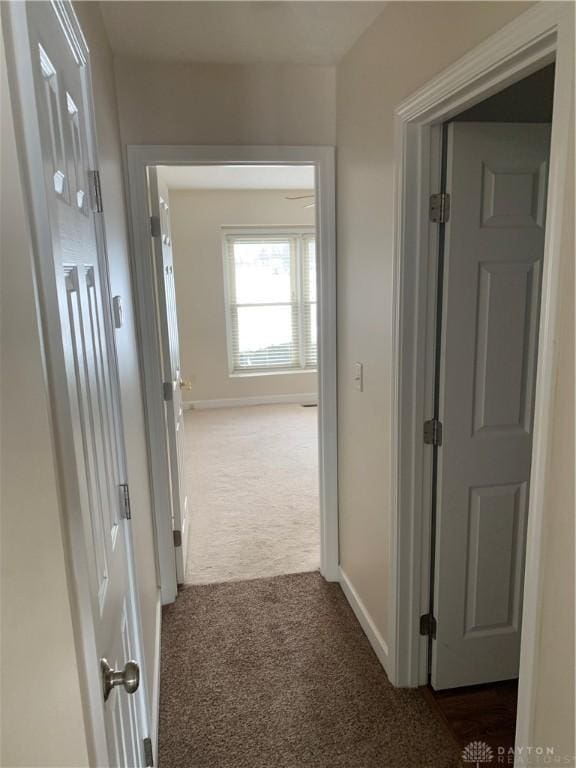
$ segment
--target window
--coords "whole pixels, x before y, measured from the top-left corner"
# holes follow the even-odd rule
[[[316,279],[315,235],[311,228],[285,231],[226,232],[224,236],[225,267],[227,283],[227,320],[230,373],[315,370],[317,366]]]

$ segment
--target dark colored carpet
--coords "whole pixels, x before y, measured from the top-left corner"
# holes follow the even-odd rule
[[[326,583],[316,572],[248,581],[185,587],[175,604],[165,607],[163,619],[159,751],[159,768],[453,768],[460,766],[458,750],[440,718],[429,707],[420,691],[394,689],[388,680],[338,585]]]

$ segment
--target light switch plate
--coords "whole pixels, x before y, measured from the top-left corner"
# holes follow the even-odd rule
[[[362,393],[363,390],[363,363],[356,361],[354,369],[354,388]]]

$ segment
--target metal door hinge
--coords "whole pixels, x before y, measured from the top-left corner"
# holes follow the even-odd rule
[[[90,180],[91,194],[91,203],[93,212],[102,213],[103,211],[102,191],[101,189],[100,174],[98,170],[89,170],[88,175]]]
[[[180,530],[173,530],[173,534],[174,546],[177,547],[181,547],[182,545],[182,534]]]
[[[167,402],[173,400],[173,384],[170,380],[169,382],[163,382],[163,399]]]
[[[420,635],[427,636],[432,638],[436,638],[436,633],[437,625],[436,620],[431,613],[427,613],[420,617]]]
[[[130,501],[129,488],[128,484],[119,484],[122,518],[125,519],[131,519],[131,508]]]
[[[153,758],[153,754],[152,741],[150,737],[143,738],[143,743],[145,763],[146,768],[152,768],[154,764]]]
[[[438,420],[432,419],[424,422],[424,443],[436,446],[442,445],[442,423]]]
[[[160,218],[157,216],[150,216],[150,229],[152,237],[161,237],[161,229]]]
[[[430,216],[430,221],[434,223],[445,223],[449,220],[450,212],[450,195],[447,193],[438,193],[430,196],[429,212]]]

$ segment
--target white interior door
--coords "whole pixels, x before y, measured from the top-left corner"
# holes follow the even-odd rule
[[[150,167],[149,172],[150,206],[153,223],[153,243],[158,301],[159,327],[161,342],[166,419],[172,500],[172,524],[175,535],[175,552],[177,579],[178,583],[183,583],[187,551],[188,527],[188,499],[184,466],[184,421],[181,391],[184,383],[181,377],[178,326],[171,234],[168,188],[155,167]]]
[[[518,676],[527,514],[532,442],[533,412],[550,135],[549,124],[510,124],[454,123],[449,126],[447,162],[447,190],[451,198],[451,210],[445,233],[444,299],[440,386],[440,419],[443,425],[443,442],[439,450],[434,601],[437,626],[432,648],[432,686],[439,689],[514,678]]]
[[[91,171],[97,166],[87,49],[70,5],[44,2],[11,5],[9,10],[14,76],[17,83],[18,109],[25,129],[21,135],[28,174],[27,181],[36,246],[36,261],[43,307],[44,332],[63,482],[65,511],[71,531],[79,531],[78,538],[70,537],[78,572],[86,573],[87,601],[80,609],[93,627],[92,654],[87,660],[89,677],[96,681],[96,698],[92,714],[103,729],[110,766],[146,766],[144,741],[149,732],[129,520],[127,519],[125,461],[107,267],[102,225]],[[105,693],[105,685],[98,686],[104,658],[112,668],[123,672],[127,661],[136,662],[126,670],[131,679]]]

